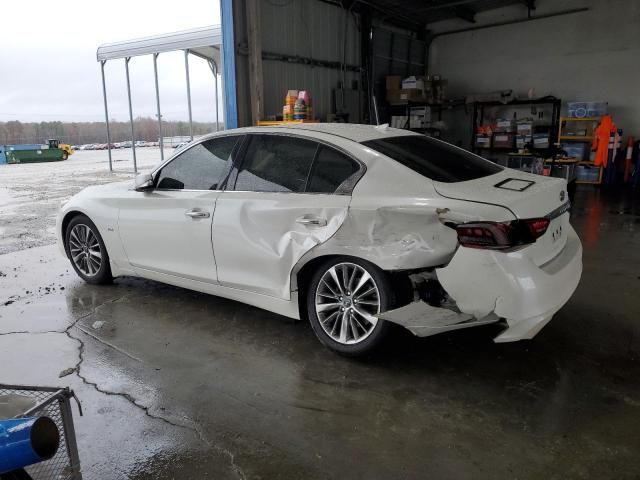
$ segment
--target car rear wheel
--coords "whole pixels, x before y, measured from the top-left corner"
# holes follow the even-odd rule
[[[324,263],[315,273],[307,293],[307,308],[312,327],[320,342],[331,349],[345,355],[352,356],[364,355],[375,349],[387,334],[390,327],[389,323],[379,319],[375,315],[389,309],[393,303],[393,293],[387,277],[384,272],[369,262],[348,257],[339,257]]]
[[[85,281],[92,284],[104,284],[112,282],[112,276],[109,263],[109,257],[106,248],[95,224],[86,215],[78,215],[72,219],[67,227],[65,235],[65,246],[73,267],[77,274]]]

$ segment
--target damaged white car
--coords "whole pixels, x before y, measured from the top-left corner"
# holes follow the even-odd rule
[[[232,299],[297,319],[308,318],[319,340],[332,349],[351,356],[368,352],[380,343],[394,322],[421,336],[503,321],[505,328],[494,341],[505,342],[532,338],[569,299],[581,279],[582,246],[569,221],[569,204],[565,180],[537,176],[503,168],[450,144],[406,131],[374,126],[337,124],[306,124],[293,127],[266,127],[231,130],[199,139],[151,172],[128,182],[86,188],[62,207],[57,226],[60,246],[80,277],[91,283],[105,283],[117,276],[134,275]]]

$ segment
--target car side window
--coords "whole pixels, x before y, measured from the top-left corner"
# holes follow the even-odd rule
[[[193,146],[179,155],[161,170],[157,181],[156,188],[161,189],[213,190],[220,189],[220,184],[224,179],[231,166],[231,155],[240,136],[235,135],[223,137],[214,138]]]
[[[359,166],[354,160],[334,149],[326,146],[320,146],[319,150],[316,157],[311,174],[310,181],[307,187],[307,192],[316,193],[335,193],[338,188],[350,177],[359,170]]]
[[[241,167],[238,172],[235,187],[237,191],[274,192],[286,192],[303,193],[305,189],[318,144],[314,141],[291,137],[275,135],[252,135]]]

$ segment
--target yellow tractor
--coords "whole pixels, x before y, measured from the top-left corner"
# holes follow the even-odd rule
[[[58,148],[63,151],[63,155],[62,159],[65,160],[71,155],[75,153],[75,151],[72,147],[71,145],[67,144],[59,143]]]

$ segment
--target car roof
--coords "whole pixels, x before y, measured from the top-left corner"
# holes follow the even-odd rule
[[[272,132],[284,132],[306,134],[313,137],[313,133],[317,133],[326,134],[348,139],[359,143],[384,138],[412,135],[418,135],[414,132],[389,127],[385,124],[380,126],[360,124],[332,123],[301,123],[299,124],[287,124],[272,126],[248,127],[235,129],[225,131],[228,133],[249,133]]]

